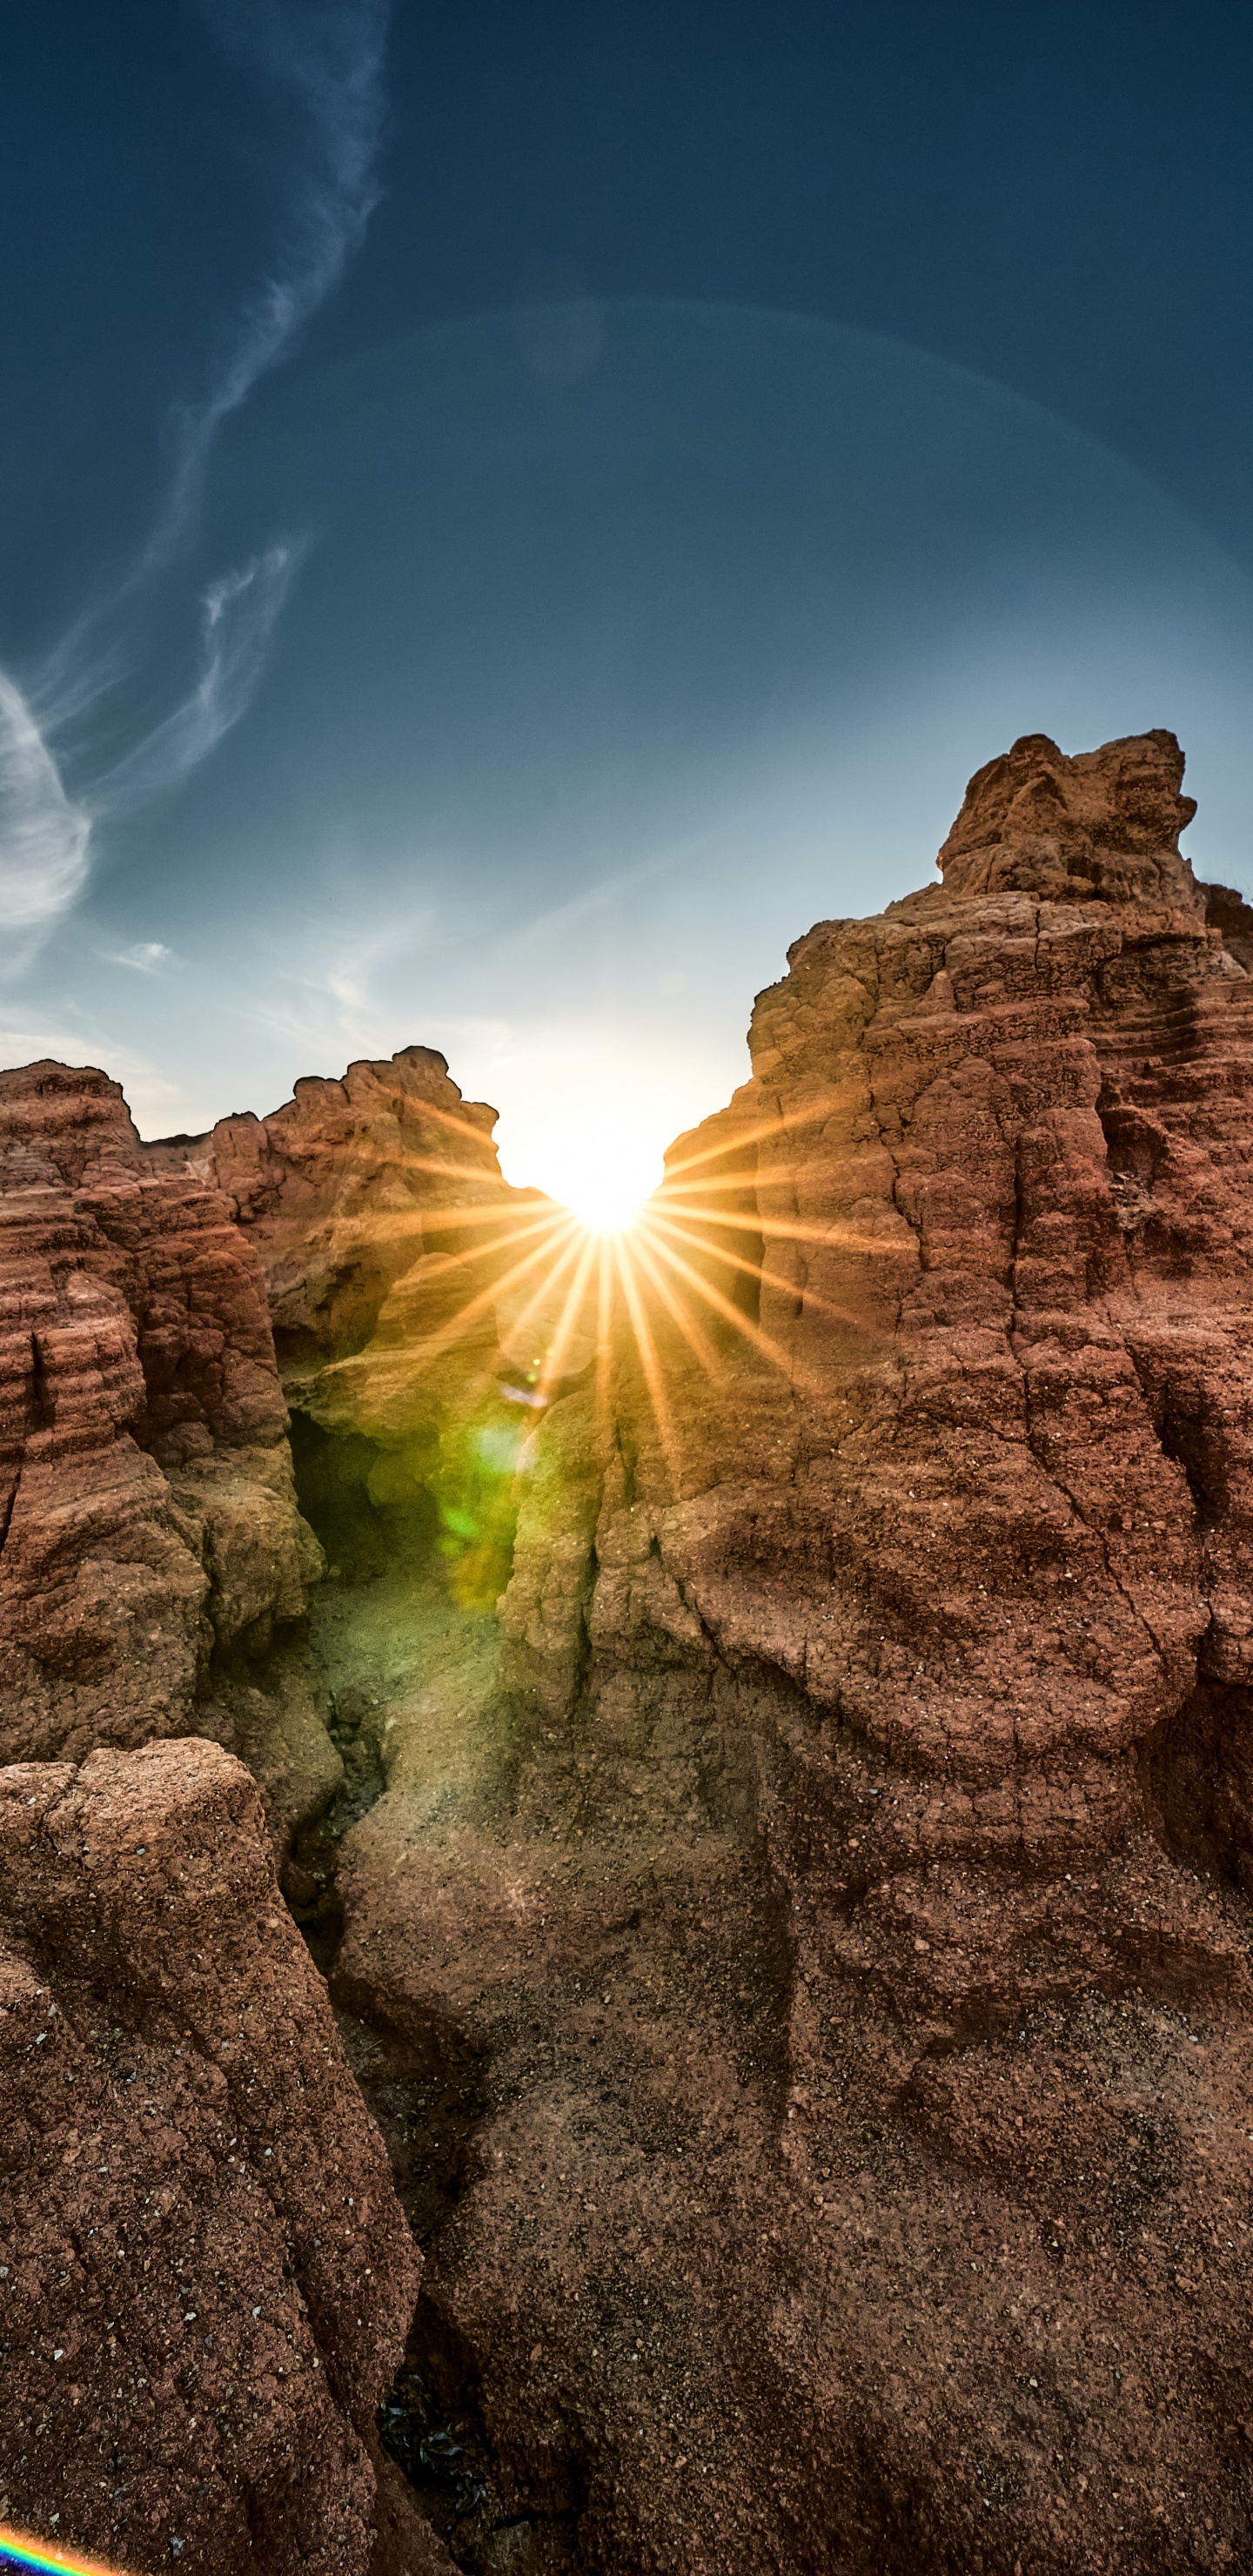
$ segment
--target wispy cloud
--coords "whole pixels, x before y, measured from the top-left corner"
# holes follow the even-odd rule
[[[127,948],[99,952],[102,961],[145,974],[157,974],[174,961],[174,953],[170,947],[161,941],[136,942]]]
[[[208,755],[250,704],[302,546],[288,537],[215,581],[202,597],[199,668],[189,692],[101,775],[91,776],[81,752],[71,761],[72,730],[117,681],[143,662],[138,638],[145,600],[174,570],[195,532],[204,474],[217,432],[262,376],[282,359],[305,323],[336,285],[378,201],[375,169],[384,113],[383,66],[390,0],[198,0],[205,28],[297,111],[301,133],[277,255],[259,292],[246,304],[205,394],[174,407],[171,467],[146,540],[115,593],[84,613],[48,658],[38,682],[22,686],[0,671],[0,967],[24,969],[56,920],[75,902],[89,876],[93,821],[137,808],[175,787]],[[68,765],[87,774],[72,796],[62,781]]]
[[[0,671],[0,930],[8,934],[0,957],[8,972],[25,966],[49,923],[72,903],[85,881],[89,863],[90,820],[86,812],[67,796],[56,765],[20,689]]]
[[[295,933],[281,954],[273,954],[258,988],[243,994],[232,1006],[237,1016],[273,1035],[296,1042],[303,1051],[353,1052],[374,1047],[380,1022],[388,1013],[378,991],[379,970],[421,950],[428,943],[436,916],[432,906],[416,906],[405,917],[392,911],[385,923],[353,932],[336,932],[333,955],[327,953],[326,933],[320,925],[302,940]]]
[[[289,543],[273,546],[264,555],[211,585],[202,602],[200,669],[188,695],[96,784],[92,799],[97,814],[135,810],[182,782],[245,712],[256,688],[271,635],[301,551]]]
[[[244,312],[233,344],[208,393],[198,402],[179,405],[173,415],[175,462],[168,491],[145,548],[145,566],[160,564],[180,545],[195,514],[205,463],[221,424],[243,404],[255,383],[284,356],[298,332],[337,284],[352,253],[360,244],[378,196],[375,169],[384,113],[383,68],[389,0],[332,0],[312,6],[291,0],[202,0],[200,15],[216,39],[253,66],[298,107],[305,130],[305,157],[289,205],[281,256]]]

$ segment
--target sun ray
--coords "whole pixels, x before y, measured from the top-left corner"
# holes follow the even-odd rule
[[[551,1296],[558,1287],[567,1269],[579,1259],[582,1251],[582,1230],[578,1229],[552,1268],[544,1273],[536,1283],[533,1293],[523,1308],[511,1319],[509,1329],[511,1343],[516,1343],[528,1327],[539,1310],[544,1299]],[[542,1371],[543,1361],[541,1357],[540,1366]]]
[[[549,1388],[561,1377],[561,1366],[580,1311],[586,1299],[588,1276],[596,1251],[599,1238],[589,1229],[578,1260],[578,1266],[567,1293],[559,1320],[545,1356],[537,1386],[537,1394],[546,1400]]]
[[[513,1252],[521,1244],[540,1236],[532,1257],[540,1259],[546,1250],[566,1241],[573,1230],[573,1225],[547,1219],[527,1227],[510,1229],[488,1242],[480,1244],[463,1254],[453,1253],[447,1256],[450,1262],[478,1263],[497,1254]],[[490,1283],[489,1294],[513,1279],[514,1273],[510,1272]]]
[[[612,1415],[612,1333],[614,1274],[611,1239],[602,1234],[597,1240],[598,1262],[595,1382],[595,1414],[598,1440],[604,1448],[608,1448]]]
[[[795,1374],[791,1360],[776,1341],[706,1280],[667,1243],[657,1247],[674,1268],[680,1273],[706,1302],[748,1340],[756,1350],[784,1375],[792,1378]]]
[[[498,1199],[488,1204],[427,1208],[415,1204],[411,1215],[389,1210],[377,1214],[363,1231],[382,1239],[392,1239],[399,1234],[412,1233],[420,1247],[414,1259],[421,1258],[421,1245],[427,1236],[465,1227],[485,1228],[493,1226],[503,1228],[494,1240],[465,1246],[454,1257],[472,1263],[523,1240],[546,1227],[563,1228],[579,1221],[555,1202],[544,1201],[538,1214],[533,1201],[518,1209],[502,1208]]]
[[[792,1110],[758,1118],[728,1135],[723,1135],[694,1154],[667,1163],[663,1190],[670,1180],[709,1163],[729,1158],[766,1139],[793,1132],[796,1128],[831,1115],[843,1094],[833,1085],[829,1091],[807,1099]]]
[[[485,1288],[459,1308],[450,1320],[426,1338],[421,1346],[422,1356],[413,1361],[413,1376],[420,1376],[462,1338],[469,1324],[502,1294],[532,1270],[551,1249],[550,1243],[542,1242],[509,1270],[489,1281]],[[342,1367],[352,1367],[352,1361],[338,1363]],[[543,1232],[550,1235],[554,1229],[546,1225]],[[574,1229],[574,1220],[570,1219],[570,1229]]]
[[[681,1215],[700,1225],[718,1225],[730,1232],[751,1232],[771,1240],[798,1241],[836,1250],[849,1249],[859,1252],[882,1251],[881,1241],[874,1235],[839,1222],[818,1226],[764,1215],[754,1218],[723,1214],[708,1208],[691,1208],[678,1199],[658,1203],[657,1216],[662,1221],[674,1215]],[[732,1258],[718,1249],[718,1258]]]
[[[715,1382],[724,1382],[727,1372],[724,1363],[707,1335],[693,1318],[685,1312],[677,1296],[664,1277],[652,1255],[654,1250],[660,1251],[662,1247],[648,1248],[646,1227],[641,1223],[632,1232],[632,1252],[699,1363]]]
[[[432,1173],[439,1177],[450,1177],[480,1184],[487,1188],[497,1189],[501,1186],[500,1175],[491,1167],[451,1161],[438,1156],[407,1151],[396,1159],[406,1171]]]
[[[509,1218],[521,1221],[535,1215],[540,1194],[515,1208],[503,1207],[497,1197],[487,1201],[432,1207],[419,1206],[417,1212],[424,1226],[434,1231],[458,1225],[499,1223]],[[571,1213],[552,1200],[542,1200],[544,1211],[554,1222],[563,1221]]]
[[[467,1118],[441,1108],[420,1096],[415,1105],[415,1117],[447,1128],[457,1134],[466,1137],[481,1147],[491,1141],[482,1126]]]
[[[710,1246],[702,1237],[675,1223],[673,1217],[659,1215],[656,1221],[692,1248],[712,1253],[718,1261],[756,1279],[764,1285],[776,1285],[801,1296],[803,1306],[855,1327],[875,1339],[890,1339],[889,1335],[850,1308],[835,1304],[807,1283],[797,1289],[794,1284],[785,1280],[776,1280],[759,1264],[751,1262],[720,1245]],[[787,1239],[799,1239],[827,1245],[832,1241],[829,1233],[797,1235],[789,1230]],[[871,1238],[853,1237],[853,1248],[860,1251],[878,1249]],[[698,1222],[707,1221],[703,1214]]]
[[[627,1241],[624,1235],[613,1240],[612,1248],[638,1348],[648,1396],[657,1426],[660,1444],[674,1493],[680,1490],[680,1449],[661,1371],[634,1271]]]
[[[829,1189],[832,1171],[828,1159],[816,1154],[811,1158],[767,1163],[680,1181],[670,1174],[654,1196],[662,1200],[683,1199],[713,1202],[737,1192],[751,1195],[755,1208],[760,1206],[759,1192],[783,1187],[794,1192],[797,1185],[813,1179]]]

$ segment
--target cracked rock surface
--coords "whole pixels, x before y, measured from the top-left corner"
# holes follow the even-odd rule
[[[1253,2394],[1247,2332],[1253,2136],[1249,1889],[1250,1130],[1253,1012],[1236,897],[1208,904],[1177,847],[1191,810],[1173,737],[1152,733],[1073,760],[1032,736],[973,780],[935,885],[868,921],[819,924],[753,1014],[753,1081],[674,1151],[657,1211],[683,1290],[548,1413],[526,1456],[499,1687],[468,1710],[478,1767],[446,1764],[447,1718],[396,1683],[387,1791],[344,1842],[338,1989],[412,2035],[455,2034],[485,2072],[457,2205],[429,2241],[428,2298],[474,2356],[480,2410],[543,2570],[994,2570],[1007,2576],[1239,2567],[1253,2548]]]
[[[0,1755],[6,1760],[79,1758],[97,1744],[125,1747],[199,1728],[232,1735],[233,1659],[267,1656],[274,1635],[295,1631],[322,1563],[316,1540],[299,1513],[262,1273],[216,1189],[158,1168],[136,1134],[119,1087],[98,1070],[43,1063],[0,1074]],[[250,1743],[280,1831],[333,1788],[338,1768],[308,1691],[299,1681],[251,1712]],[[205,1711],[218,1679],[225,1699]]]
[[[870,920],[819,923],[754,1010],[751,1081],[673,1152],[634,1260],[635,1293],[525,1377],[505,1239],[528,1215],[496,1173],[488,1127],[425,1049],[306,1087],[287,1111],[144,1151],[175,1194],[224,1187],[270,1283],[304,1505],[331,1563],[299,1652],[335,1742],[322,1799],[289,1797],[285,1877],[425,2261],[420,2299],[398,2253],[368,2355],[354,2343],[323,2454],[358,2498],[383,2352],[391,2458],[375,2459],[375,2576],[451,2564],[481,2576],[1183,2576],[1253,2560],[1253,2383],[1248,2326],[1253,2187],[1253,1608],[1251,1604],[1253,913],[1233,889],[1198,885],[1178,846],[1192,810],[1174,737],[1158,731],[1074,757],[1031,735],[973,778],[933,884]],[[92,1457],[154,1464],[132,1344],[99,1325],[66,1347]],[[188,1636],[211,1586],[243,1601],[250,1553],[159,1470],[188,1568]],[[142,1513],[143,1548],[95,1548],[104,1652],[132,1587],[164,1580],[167,1523]],[[203,1761],[251,1792],[216,1747],[168,1745],[44,1773],[54,1819],[103,1763]],[[81,1277],[135,1306],[93,1235],[91,1260],[50,1264],[58,1299]],[[168,2012],[194,2028],[195,1957],[171,1952]],[[51,1432],[32,1362],[21,1455],[39,1467]],[[232,2382],[281,2410],[268,2346]],[[268,1878],[240,1907],[244,1949],[274,1903]],[[297,2051],[325,2021],[313,1968]],[[266,1734],[235,1670],[232,1723]],[[19,1948],[51,1898],[23,1894]]]
[[[380,2525],[372,2451],[374,2409],[402,2349],[421,2273],[379,2138],[348,2069],[322,1985],[279,1895],[256,1788],[242,1766],[213,1744],[185,1741],[92,1752],[83,1764],[20,1764],[0,1772],[0,2171],[0,2375],[5,2521],[127,2569],[187,2568],[365,2576]]]

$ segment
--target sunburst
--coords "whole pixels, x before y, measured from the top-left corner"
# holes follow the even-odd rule
[[[762,1290],[785,1247],[809,1243],[830,1253],[841,1229],[767,1211],[783,1177],[780,1156],[822,1117],[824,1104],[810,1101],[799,1119],[763,1118],[674,1156],[661,1187],[639,1202],[640,1155],[624,1168],[610,1149],[571,1182],[568,1202],[520,1190],[504,1205],[480,1158],[482,1132],[466,1124],[461,1152],[457,1119],[442,1112],[437,1150],[414,1158],[413,1171],[464,1188],[440,1205],[415,1208],[424,1253],[443,1245],[465,1286],[460,1301],[423,1332],[419,1321],[405,1366],[415,1383],[438,1369],[437,1411],[446,1398],[448,1361],[462,1344],[472,1361],[460,1399],[516,1409],[515,1469],[537,1420],[560,1398],[585,1385],[592,1391],[600,1437],[610,1430],[614,1357],[633,1359],[670,1487],[679,1490],[683,1467],[681,1422],[689,1418],[692,1385],[724,1390],[735,1352],[795,1385],[802,1372],[785,1327],[771,1331],[760,1321]],[[838,1321],[843,1310],[804,1285],[802,1307]],[[455,1539],[469,1518],[461,1490],[447,1522]],[[499,1346],[493,1362],[483,1348],[494,1317]],[[796,1281],[778,1281],[795,1296]]]
[[[489,1609],[507,1573],[513,1506],[508,1493],[531,1457],[530,1437],[556,1401],[584,1389],[592,1398],[597,1448],[613,1446],[616,1369],[629,1364],[654,1427],[659,1466],[673,1494],[682,1491],[685,1443],[702,1387],[721,1400],[733,1369],[746,1365],[807,1394],[817,1391],[813,1326],[876,1338],[874,1320],[827,1295],[829,1263],[848,1256],[860,1264],[876,1247],[861,1225],[833,1211],[810,1221],[805,1202],[821,1204],[831,1174],[819,1142],[835,1100],[813,1095],[795,1112],[715,1125],[671,1156],[662,1186],[638,1200],[642,1155],[623,1167],[608,1145],[593,1167],[576,1176],[571,1155],[568,1201],[518,1189],[503,1204],[495,1174],[484,1167],[482,1130],[440,1112],[435,1149],[412,1159],[413,1173],[442,1180],[449,1193],[442,1205],[415,1204],[414,1218],[422,1255],[445,1248],[444,1290],[455,1276],[464,1289],[451,1311],[441,1299],[425,1332],[417,1299],[412,1341],[401,1351],[389,1340],[386,1360],[418,1389],[432,1374],[431,1415],[443,1423],[438,1467],[413,1466],[418,1482],[431,1475],[456,1597]],[[369,1372],[369,1350],[343,1366]],[[454,1372],[457,1349],[465,1351],[465,1376]]]

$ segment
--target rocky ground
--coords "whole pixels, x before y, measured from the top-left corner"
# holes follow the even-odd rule
[[[392,2256],[386,2314],[336,2437],[361,2503],[344,2566],[573,2572],[979,2570],[997,2576],[1238,2568],[1250,2558],[1253,2419],[1248,2299],[1253,2133],[1250,1921],[1249,1299],[1253,916],[1231,890],[1197,887],[1177,845],[1191,811],[1173,738],[1155,733],[1073,760],[1032,736],[973,780],[933,886],[869,922],[819,924],[754,1012],[752,1082],[670,1156],[668,1183],[607,1304],[577,1265],[569,1308],[542,1286],[569,1250],[552,1214],[498,1181],[489,1126],[424,1050],[307,1087],[279,1117],[142,1150],[119,1183],[57,1163],[31,1276],[110,1289],[120,1351],[93,1325],[92,1458],[128,1443],[187,1560],[183,1679],[106,1731],[124,1649],[89,1703],[85,1649],[38,1703],[40,1756],[195,1727],[194,1760],[241,1780],[221,1744],[268,1768],[270,1836],[313,1979],[299,2047],[335,2013],[334,2084],[354,2073],[390,2156],[386,2227],[405,2215],[425,2258],[421,2294]],[[282,1593],[235,1631],[215,1554],[142,1410],[148,1306],[115,1264],[114,1187],[168,1212],[198,1190],[243,1276],[267,1280],[302,1506],[329,1569],[306,1614]],[[29,1392],[16,1407],[18,1482],[56,1464],[56,1422]],[[55,1806],[96,1762],[182,1761],[186,1743],[31,1772]],[[193,2566],[233,2568],[232,2542],[170,2526]],[[66,2458],[85,2457],[54,2382],[39,2402]],[[164,2526],[131,2520],[129,2564],[163,2564]],[[152,2498],[186,2511],[141,2433]],[[229,1436],[195,1384],[214,1458]],[[273,1752],[301,1724],[318,1761]]]

